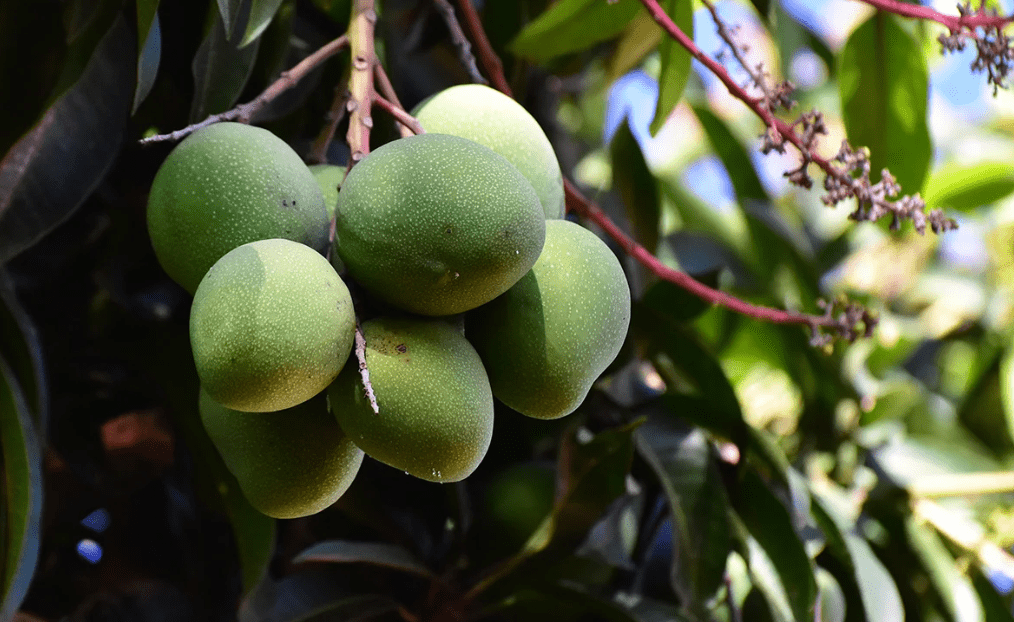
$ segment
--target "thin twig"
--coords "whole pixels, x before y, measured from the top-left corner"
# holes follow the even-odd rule
[[[470,0],[457,0],[458,5],[461,10],[465,26],[473,43],[476,47],[478,55],[494,87],[508,96],[514,96],[504,73],[502,63],[492,47],[486,34],[479,16]]]
[[[402,108],[394,104],[378,94],[374,94],[373,102],[392,115],[399,123],[404,128],[408,129],[410,134],[423,134],[425,132],[418,120],[410,115]]]
[[[327,115],[327,122],[312,145],[308,159],[309,163],[327,163],[327,150],[333,140],[338,126],[346,113],[346,106],[349,96],[346,86],[340,86],[335,89],[335,95],[330,109]]]
[[[350,43],[347,35],[343,35],[323,46],[302,60],[290,70],[282,72],[280,77],[255,98],[247,103],[241,104],[230,110],[209,117],[199,122],[168,134],[152,136],[138,141],[142,146],[165,141],[179,141],[198,129],[223,121],[236,121],[242,123],[249,123],[251,118],[262,108],[290,88],[296,85],[311,71],[346,47]]]
[[[452,41],[457,49],[462,64],[466,69],[473,83],[488,84],[487,80],[481,75],[477,66],[475,57],[472,53],[470,44],[463,31],[456,17],[454,9],[448,0],[433,0],[442,15],[450,33]]]
[[[378,62],[374,65],[375,81],[375,85],[381,94],[387,101],[398,109],[405,111],[390,80],[382,64]],[[423,133],[414,131],[412,127],[403,123],[399,123],[399,129],[400,133],[403,138],[414,134]]]
[[[956,16],[943,14],[930,7],[917,4],[911,4],[898,0],[860,0],[863,2],[874,7],[900,16],[934,21],[943,25],[953,31],[958,31],[964,29],[974,32],[976,28],[1003,28],[1014,21],[1014,16],[1001,16],[978,13],[963,14]]]

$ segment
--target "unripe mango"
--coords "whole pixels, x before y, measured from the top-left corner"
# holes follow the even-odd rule
[[[555,419],[571,413],[582,403],[593,383],[617,355],[624,340],[630,319],[630,293],[622,268],[613,253],[595,234],[569,220],[547,221],[546,243],[541,256],[531,271],[506,293],[466,316],[466,333],[480,355],[486,367],[494,395],[511,408],[523,414],[540,419]]]
[[[156,175],[150,191],[147,213],[148,229],[155,254],[167,274],[189,292],[194,293],[205,273],[225,253],[245,243],[268,238],[289,238],[323,252],[328,242],[329,224],[319,186],[299,156],[283,141],[267,130],[239,123],[218,123],[196,131],[179,144],[168,156]]]
[[[427,134],[395,140],[376,149],[352,169],[339,192],[336,232],[338,252],[352,278],[378,297],[401,309],[425,315],[451,315],[482,305],[507,290],[531,268],[541,251],[545,235],[545,220],[537,195],[523,175],[503,157],[475,142],[449,135]]]
[[[493,400],[485,370],[479,357],[457,327],[445,321],[404,318],[379,318],[364,323],[362,328],[366,342],[366,363],[379,412],[374,412],[365,391],[356,360],[352,359],[328,390],[332,410],[339,423],[353,441],[371,457],[422,479],[435,482],[455,482],[471,474],[485,455],[491,439],[493,426]]]
[[[448,88],[423,101],[412,113],[427,132],[449,134],[469,139],[489,147],[510,161],[529,180],[540,200],[546,219],[561,219],[564,214],[564,190],[561,169],[550,141],[538,123],[524,107],[511,98],[487,86],[476,84],[464,84]]]
[[[245,496],[257,510],[274,518],[295,518],[314,514],[328,507],[344,494],[354,479],[365,455],[345,434],[328,410],[323,392],[294,407],[277,412],[251,413],[230,409],[214,401],[202,389],[200,397],[200,413],[204,426],[227,466],[236,478]]]
[[[211,398],[229,408],[247,412],[270,412],[292,407],[323,391],[338,374],[349,355],[354,337],[355,319],[349,290],[325,258],[309,247],[289,240],[271,239],[246,244],[227,253],[210,269],[198,288],[191,308],[190,335],[196,367],[203,386]]]

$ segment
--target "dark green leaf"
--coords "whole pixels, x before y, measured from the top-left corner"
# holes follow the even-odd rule
[[[300,622],[314,619],[324,613],[327,620],[364,620],[397,610],[400,605],[389,596],[378,594],[352,594],[341,587],[343,581],[332,573],[311,571],[292,574],[279,581],[265,578],[241,604],[238,613],[238,622]]]
[[[522,590],[519,594],[512,596],[524,600],[529,599],[537,603],[548,612],[559,611],[561,607],[569,610],[586,612],[595,611],[595,620],[602,620],[608,622],[641,622],[639,618],[629,609],[617,603],[591,593],[581,585],[573,582],[559,582],[546,584],[535,589]]]
[[[931,584],[943,602],[949,618],[955,622],[978,622],[984,619],[984,613],[980,599],[970,580],[959,568],[937,533],[930,527],[918,521],[915,517],[908,516],[905,525],[909,544],[922,563],[928,574]]]
[[[152,23],[140,52],[137,67],[137,81],[132,108],[132,113],[134,113],[150,92],[154,84],[157,75],[160,62],[162,44],[160,23],[156,13]]]
[[[10,366],[16,382],[23,389],[37,434],[41,438],[47,438],[49,405],[50,400],[47,371],[43,359],[42,345],[36,327],[17,299],[8,275],[0,268],[0,351]]]
[[[0,485],[3,495],[1,507],[4,515],[1,520],[6,529],[1,534],[0,550],[4,553],[0,570],[0,620],[11,620],[27,593],[38,559],[41,528],[43,487],[42,482],[42,439],[37,436],[26,398],[2,352],[0,352],[0,444],[3,460],[3,478]]]
[[[240,48],[244,47],[260,36],[270,23],[284,0],[252,0],[249,17],[244,35],[239,45]]]
[[[295,557],[294,563],[318,562],[333,563],[367,563],[391,568],[425,576],[432,576],[431,571],[409,551],[395,544],[376,542],[363,542],[330,540],[317,543]]]
[[[866,147],[870,149],[871,181],[878,182],[882,168],[888,168],[901,186],[903,193],[913,195],[922,189],[932,157],[932,148],[927,123],[928,71],[923,51],[919,43],[895,21],[894,17],[883,12],[877,12],[853,32],[840,53],[838,73],[844,123],[849,141],[855,148]]]
[[[618,36],[643,7],[637,0],[619,0],[612,2],[597,0],[562,0],[552,5],[522,30],[510,45],[511,50],[518,55],[542,62],[557,56],[586,49],[596,43]]]
[[[973,584],[981,600],[985,614],[984,622],[1014,622],[1011,604],[1007,602],[998,594],[997,589],[986,576],[976,568],[973,571]]]
[[[139,41],[147,41],[149,34],[149,30],[154,26],[157,21],[157,11],[160,0],[136,0],[137,29]],[[139,55],[143,53],[143,48],[139,51]]]
[[[57,84],[48,101],[50,107],[81,79],[84,73],[94,61],[93,57],[113,26],[122,19],[123,0],[74,1],[68,14],[69,18],[66,22],[68,48]],[[136,48],[131,55],[136,56]]]
[[[662,40],[659,50],[661,58],[661,68],[659,80],[659,95],[653,120],[650,126],[650,132],[654,135],[659,131],[681,98],[690,72],[692,59],[688,51],[671,37],[665,36]],[[687,36],[693,39],[693,18],[694,8],[692,0],[669,0],[665,5],[666,12]]]
[[[812,563],[797,533],[793,516],[752,469],[746,468],[739,487],[729,497],[749,536],[744,543],[746,558],[756,585],[763,592],[776,616],[801,621],[812,620],[817,591]]]
[[[101,181],[121,146],[134,90],[136,62],[134,34],[122,15],[102,40],[80,78],[45,114],[41,120],[0,160],[0,265],[31,245],[71,214]]]
[[[706,302],[699,297],[668,281],[658,281],[650,286],[641,298],[640,303],[671,321],[678,322],[688,322],[694,319],[712,307],[711,303]],[[707,284],[715,287],[717,279],[711,278]]]
[[[640,148],[629,127],[628,121],[624,120],[613,137],[610,146],[613,175],[613,185],[620,194],[636,240],[650,252],[654,254],[657,248],[659,232],[660,202],[660,195],[657,182],[648,168]]]
[[[709,440],[699,429],[680,429],[670,417],[651,416],[635,435],[638,452],[656,474],[668,499],[673,525],[673,560],[670,578],[674,591],[690,609],[702,613],[707,612],[707,603],[723,585],[726,563],[731,547],[730,529],[727,518],[729,508],[724,486],[714,463]]]
[[[947,208],[962,211],[970,211],[982,206],[990,205],[1014,193],[1014,167],[1008,162],[984,162],[971,165],[951,164],[932,174],[926,183],[924,198],[929,208]]]
[[[248,4],[251,0],[217,0],[218,13],[224,26],[225,31],[230,33],[234,32],[244,7],[244,3]]]
[[[221,16],[216,11],[216,18],[197,51],[192,66],[194,78],[194,96],[191,107],[190,122],[196,122],[202,120],[208,116],[229,110],[237,101],[252,72],[256,59],[259,46],[259,39],[241,49],[229,40],[239,41],[238,22],[233,25],[232,37],[228,36]],[[226,0],[219,0],[221,5]]]
[[[695,106],[694,111],[704,130],[713,148],[729,174],[733,187],[739,201],[769,201],[768,196],[757,174],[746,150],[721,119],[705,106]]]

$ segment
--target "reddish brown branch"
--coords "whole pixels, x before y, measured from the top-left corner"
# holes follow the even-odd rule
[[[941,13],[930,7],[915,4],[911,4],[897,0],[862,0],[866,4],[891,13],[904,17],[935,21],[947,27],[952,31],[959,31],[964,28],[973,31],[977,28],[1003,28],[1014,21],[1014,17],[1008,16],[989,15],[984,13],[973,13],[955,16]]]
[[[403,127],[408,129],[410,134],[423,134],[425,132],[418,120],[405,111],[402,107],[391,102],[379,95],[374,95],[373,102],[393,116],[399,123]]]
[[[458,4],[464,19],[464,24],[473,43],[476,47],[479,58],[488,75],[494,87],[508,96],[514,96],[503,71],[502,63],[493,48],[486,34],[480,18],[470,0],[458,0]]]

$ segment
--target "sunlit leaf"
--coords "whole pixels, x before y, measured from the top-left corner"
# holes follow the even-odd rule
[[[881,169],[886,167],[901,185],[903,193],[913,195],[922,189],[933,154],[927,121],[928,87],[928,68],[920,46],[887,12],[878,11],[853,32],[840,53],[838,74],[843,117],[849,141],[854,148],[866,147],[870,149],[871,181],[879,181]]]
[[[1014,166],[1009,162],[983,162],[972,165],[951,164],[932,174],[926,182],[924,197],[928,207],[937,207],[963,211],[969,211],[982,206],[990,205],[1014,193]]]
[[[661,67],[659,79],[659,96],[654,117],[649,129],[653,135],[657,133],[681,99],[691,68],[691,57],[688,51],[671,37],[665,35],[659,48]],[[669,0],[665,4],[666,12],[687,36],[693,39],[693,22],[694,6],[692,0]]]
[[[256,59],[259,46],[259,38],[241,49],[231,41],[238,42],[237,24],[233,25],[233,36],[229,36],[220,14],[216,12],[216,17],[195,55],[192,65],[194,80],[194,93],[190,114],[190,122],[197,122],[212,114],[223,112],[231,108],[237,101],[252,72]],[[227,1],[220,0],[220,5]]]
[[[832,574],[823,568],[816,567],[816,577],[819,590],[819,602],[821,613],[820,622],[844,622],[847,608],[846,598],[841,587]]]
[[[613,186],[620,194],[636,240],[650,252],[655,254],[659,235],[660,195],[657,182],[647,166],[639,145],[629,127],[629,121],[625,120],[620,125],[613,137],[610,146],[613,176]]]
[[[662,29],[647,12],[640,12],[629,23],[618,40],[614,50],[608,61],[606,80],[612,82],[638,66],[662,41],[664,33]]]
[[[973,574],[972,582],[981,600],[984,612],[984,622],[1014,622],[1014,614],[1010,603],[1005,601],[998,593],[997,589],[984,574],[977,569],[972,569]]]
[[[0,265],[35,242],[70,215],[101,181],[121,147],[134,90],[136,63],[134,34],[122,15],[102,40],[80,78],[45,114],[42,118],[0,161]]]
[[[971,582],[959,568],[937,533],[931,528],[910,516],[905,523],[909,544],[920,559],[929,576],[934,589],[942,600],[950,618],[956,622],[981,622],[984,618],[984,613],[980,599]]]
[[[511,50],[518,55],[538,61],[545,61],[557,56],[586,49],[596,43],[618,36],[643,7],[637,0],[618,0],[612,3],[596,0],[562,0],[552,5],[523,29],[510,45]]]
[[[283,1],[284,0],[252,0],[249,17],[244,35],[239,44],[240,48],[245,47],[261,35],[271,22]]]
[[[41,528],[43,488],[42,483],[42,463],[43,441],[37,435],[26,398],[2,352],[0,352],[0,448],[2,452],[3,477],[0,486],[3,496],[1,508],[4,514],[1,522],[6,528],[0,535],[4,540],[0,548],[4,554],[0,571],[0,620],[11,620],[27,593],[38,561]]]
[[[395,544],[379,542],[361,542],[328,540],[316,544],[305,550],[294,558],[293,563],[319,562],[328,563],[367,563],[391,568],[425,576],[432,576],[431,571],[409,551]]]

